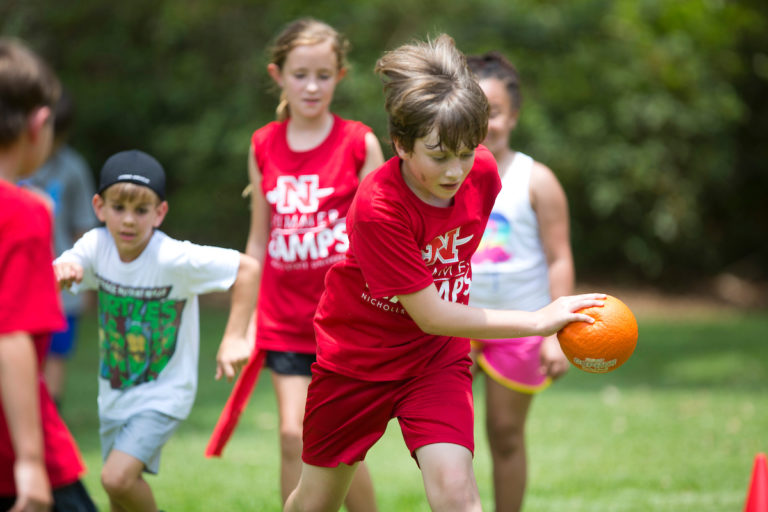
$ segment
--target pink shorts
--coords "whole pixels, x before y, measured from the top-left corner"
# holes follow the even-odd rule
[[[458,365],[425,375],[404,380],[378,382],[359,380],[328,371],[315,363],[312,367],[313,377],[309,387],[304,421],[302,458],[305,463],[322,467],[335,467],[342,463],[349,465],[364,460],[366,453],[383,435],[390,419],[397,416],[405,443],[414,459],[416,448],[435,443],[450,443],[464,446],[473,453],[474,449],[473,429],[474,417],[472,394],[472,377],[468,365]]]
[[[472,340],[472,347],[480,352],[477,358],[477,363],[487,375],[500,384],[511,389],[522,393],[531,394],[537,393],[547,388],[551,384],[551,379],[539,371],[540,363],[540,349],[544,338],[539,336],[521,338],[492,340]]]

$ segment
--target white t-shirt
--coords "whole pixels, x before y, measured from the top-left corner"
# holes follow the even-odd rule
[[[199,350],[199,319],[197,295],[209,292],[228,290],[234,282],[238,271],[240,256],[238,251],[178,241],[157,230],[138,259],[127,263],[121,261],[110,233],[103,227],[90,230],[72,248],[61,255],[55,262],[78,262],[84,268],[84,278],[79,288],[98,290],[98,322],[100,355],[98,404],[100,417],[116,420],[123,420],[141,411],[158,411],[179,419],[185,419],[189,414],[196,394]]]
[[[533,311],[545,306],[551,301],[550,296],[547,259],[540,238],[538,220],[530,202],[530,178],[534,162],[530,156],[517,152],[502,178],[502,188],[496,200],[480,244],[472,259],[473,276],[470,297],[470,305],[485,308]]]

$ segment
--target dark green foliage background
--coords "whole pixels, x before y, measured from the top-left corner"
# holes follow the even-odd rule
[[[7,0],[0,5],[0,33],[22,38],[52,62],[80,107],[71,143],[86,156],[96,172],[110,153],[135,146],[153,153],[165,164],[169,177],[171,211],[163,228],[176,237],[239,248],[244,246],[248,225],[248,203],[239,196],[247,182],[246,161],[250,133],[273,118],[276,96],[266,74],[267,50],[274,35],[291,19],[311,15],[331,23],[351,39],[350,73],[337,90],[334,111],[372,126],[390,155],[380,85],[371,71],[379,54],[409,40],[447,31],[466,54],[500,48],[518,67],[523,78],[524,110],[512,144],[550,166],[559,176],[570,199],[574,247],[579,275],[670,284],[694,282],[727,271],[752,279],[766,278],[768,208],[763,198],[768,185],[766,137],[768,118],[768,11],[765,2],[712,0],[583,0],[575,1],[443,0],[334,2],[326,0],[187,0],[111,2],[95,1]]]

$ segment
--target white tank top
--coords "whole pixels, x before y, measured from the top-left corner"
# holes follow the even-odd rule
[[[530,156],[517,151],[502,179],[502,188],[496,200],[481,242],[472,259],[473,275],[470,296],[470,305],[478,307],[532,311],[547,305],[551,301],[549,289],[548,266],[540,238],[538,221],[530,202],[530,178],[534,162]]]

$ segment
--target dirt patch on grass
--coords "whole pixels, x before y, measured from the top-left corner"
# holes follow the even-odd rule
[[[768,283],[758,283],[749,281],[727,274],[723,274],[715,278],[701,281],[701,283],[683,291],[671,290],[645,285],[633,285],[612,283],[586,282],[577,284],[576,293],[603,292],[614,296],[624,301],[637,316],[650,316],[682,320],[717,315],[729,315],[752,311],[768,311]],[[228,308],[230,301],[229,291],[204,295],[200,297],[201,305],[207,307]]]
[[[577,293],[597,291],[610,294],[620,299],[628,305],[636,315],[686,319],[728,314],[735,314],[752,311],[765,311],[768,307],[768,283],[758,283],[745,280],[729,274],[723,274],[714,278],[702,282],[685,291],[672,291],[645,285],[632,285],[609,283],[581,283],[577,285]]]

